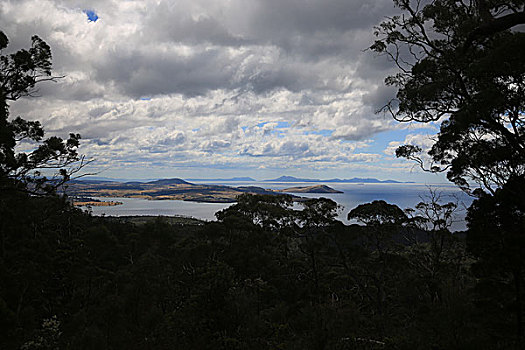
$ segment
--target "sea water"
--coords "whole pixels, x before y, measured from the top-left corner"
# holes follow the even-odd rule
[[[332,199],[341,206],[338,217],[343,222],[348,223],[347,216],[349,211],[359,205],[377,200],[382,200],[398,206],[402,209],[413,208],[420,202],[429,201],[429,197],[432,190],[439,198],[441,204],[452,202],[457,203],[458,207],[452,227],[453,231],[466,229],[464,220],[466,209],[473,199],[453,185],[443,184],[428,185],[424,184],[392,184],[324,183],[332,188],[344,192],[342,193],[313,194],[299,193],[295,194],[303,197],[314,198],[324,197]],[[98,199],[106,201],[119,201],[124,205],[91,207],[93,215],[120,216],[148,215],[179,216],[184,216],[207,220],[215,220],[215,213],[231,205],[230,203],[203,203],[173,200],[150,200],[135,198],[120,198],[98,197]],[[233,187],[242,186],[257,186],[269,189],[281,189],[300,186],[311,186],[318,183],[239,182],[231,183],[207,183],[225,185]]]

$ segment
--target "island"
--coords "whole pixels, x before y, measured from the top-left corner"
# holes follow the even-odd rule
[[[294,187],[279,190],[279,192],[294,193],[344,193],[344,192],[336,190],[328,186],[324,185],[312,185],[314,186]]]

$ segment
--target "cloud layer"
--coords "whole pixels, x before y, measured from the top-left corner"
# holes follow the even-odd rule
[[[131,172],[140,177],[149,169],[158,176],[196,176],[209,169],[256,176],[256,172],[310,174],[317,172],[347,176],[376,171],[395,161],[383,150],[370,151],[377,142],[376,135],[401,128],[391,120],[374,112],[391,98],[394,92],[384,87],[382,81],[391,71],[391,63],[364,50],[372,43],[373,26],[395,11],[390,0],[359,2],[343,0],[219,0],[215,1],[193,0],[169,1],[165,0],[91,1],[87,9],[84,1],[66,0],[5,0],[0,5],[0,28],[11,38],[10,50],[28,46],[31,35],[37,34],[52,47],[55,73],[66,77],[57,83],[40,86],[41,98],[20,100],[13,105],[13,113],[40,120],[50,133],[80,132],[83,137],[82,152],[95,160],[95,169],[110,169],[109,174],[120,175]]]

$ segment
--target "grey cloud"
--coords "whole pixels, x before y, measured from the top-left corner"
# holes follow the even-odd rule
[[[294,158],[302,158],[312,156],[315,154],[310,150],[310,146],[307,142],[295,141],[290,141],[280,142],[276,141],[274,142],[268,142],[264,144],[255,146],[249,146],[244,148],[240,153],[240,155],[255,157],[283,157],[288,156]]]
[[[182,57],[175,54],[161,54],[157,52],[145,53],[138,51],[124,52],[126,51],[117,52],[113,55],[109,55],[102,61],[97,63],[97,78],[102,81],[112,81],[120,91],[133,97],[152,96],[161,94],[180,93],[190,96],[201,95],[208,91],[223,88],[231,88],[232,68],[228,66],[228,61],[223,52],[216,50],[204,50],[191,57]]]
[[[48,82],[40,84],[38,88],[38,95],[45,97],[53,97],[58,100],[69,101],[89,101],[95,99],[102,99],[105,95],[105,90],[103,86],[93,81],[86,80],[80,81],[67,81],[64,79],[59,79],[55,82]]]
[[[253,28],[259,32],[284,35],[296,32],[308,34],[317,32],[334,30],[345,31],[366,27],[378,17],[390,12],[393,4],[387,0],[383,0],[371,2],[364,2],[341,0],[307,1],[295,0],[284,1],[278,0],[254,1],[255,5],[249,20],[253,24]]]
[[[271,49],[263,47],[251,48],[255,51],[233,56],[228,52],[218,48],[198,48],[190,55],[181,55],[175,50],[169,52],[132,50],[121,48],[94,64],[98,80],[112,83],[122,93],[137,98],[144,96],[178,93],[188,96],[203,95],[212,90],[223,89],[231,90],[238,89],[253,91],[260,94],[280,88],[284,88],[291,91],[300,91],[306,88],[329,89],[339,89],[334,80],[338,71],[334,70],[334,66],[327,62],[326,66],[317,66],[313,67],[280,58],[278,53],[273,53]],[[264,63],[268,59],[272,63]]]
[[[169,1],[147,2],[141,7],[136,5],[137,18],[127,19],[137,21],[134,31],[112,34],[121,40],[102,47],[91,57],[84,57],[72,51],[68,44],[56,38],[57,31],[67,36],[68,27],[52,21],[45,22],[41,17],[26,24],[15,24],[8,18],[4,19],[14,31],[14,39],[26,40],[37,30],[56,50],[55,65],[61,71],[83,66],[91,70],[96,81],[103,86],[112,81],[119,93],[137,98],[162,94],[181,93],[187,96],[201,95],[216,89],[249,89],[261,94],[281,87],[295,92],[305,89],[337,89],[333,82],[339,72],[333,70],[338,63],[342,69],[352,70],[352,62],[361,62],[357,75],[365,75],[377,68],[362,58],[362,51],[371,41],[371,29],[383,16],[392,12],[391,0],[379,0],[372,2],[350,2],[346,0],[304,1],[294,0],[282,1],[234,0],[224,4],[213,5],[205,1],[183,1],[175,3]],[[91,86],[52,90],[64,99],[87,99],[100,97],[109,93],[91,82]],[[119,9],[117,1],[96,1],[89,6],[97,11],[107,26],[113,25]],[[79,1],[56,1],[57,9],[73,11],[79,19],[85,2]],[[195,53],[189,56],[178,55],[172,50],[167,52],[162,46],[171,43],[187,43]],[[267,64],[254,58],[263,56],[272,50],[276,51],[274,58]],[[241,47],[245,55],[234,55],[221,45]],[[98,23],[92,23],[89,28],[97,28]],[[101,40],[106,39],[98,33],[94,33]],[[210,44],[220,47],[205,48]],[[28,0],[21,3],[34,4]]]
[[[362,78],[368,74],[378,70],[365,56],[362,51],[371,41],[372,26],[393,9],[390,0],[379,0],[372,2],[349,2],[345,0],[311,1],[307,2],[296,0],[281,1],[233,0],[223,4],[197,1],[165,2],[134,2],[136,18],[124,18],[136,22],[131,31],[112,33],[111,37],[119,41],[104,43],[106,38],[94,29],[106,25],[109,30],[123,30],[117,25],[119,6],[115,1],[89,3],[100,14],[102,23],[92,23],[83,30],[93,29],[83,35],[95,36],[102,44],[96,52],[84,54],[73,51],[69,42],[57,38],[67,36],[68,25],[39,18],[26,24],[14,24],[8,16],[4,19],[15,31],[14,38],[27,40],[35,30],[51,43],[55,53],[55,65],[61,73],[68,74],[68,70],[84,67],[93,79],[55,89],[47,89],[45,93],[66,100],[87,100],[117,93],[135,98],[177,93],[187,96],[202,95],[217,89],[238,89],[252,91],[261,94],[280,88],[296,91],[307,89],[343,91],[336,81],[337,77],[358,67],[356,77]],[[84,20],[83,1],[56,1],[57,10],[64,10],[64,16],[74,15],[77,21]],[[178,43],[188,44],[192,54],[181,54],[172,48]],[[228,46],[242,50],[233,55]],[[35,7],[35,2],[27,1],[21,2]]]
[[[175,146],[180,145],[186,142],[188,140],[187,139],[184,133],[180,132],[179,132],[175,134],[177,135],[170,135],[166,137],[162,138],[157,141],[159,145],[166,146]]]
[[[231,33],[225,25],[218,20],[220,19],[207,16],[201,16],[197,18],[193,18],[190,12],[179,4],[163,1],[146,14],[145,20],[146,36],[151,36],[161,41],[176,42],[195,44],[200,44],[206,42],[218,45],[233,46],[237,46],[249,43],[242,36]]]
[[[349,118],[347,125],[340,126],[335,129],[331,136],[332,139],[337,140],[358,141],[372,136],[377,133],[393,129],[394,127],[391,120],[380,116],[374,116],[371,111],[368,119],[362,117],[358,118]]]
[[[356,62],[371,39],[371,27],[392,7],[389,0],[362,3],[339,0],[304,2],[295,0],[285,1],[254,1],[232,1],[221,7],[206,6],[207,2],[180,2],[175,4],[168,1],[163,1],[146,13],[145,32],[137,40],[151,42],[158,40],[189,45],[197,52],[189,57],[172,54],[160,54],[154,50],[149,55],[134,49],[130,51],[128,46],[118,47],[95,66],[100,81],[112,79],[121,92],[133,96],[179,93],[189,96],[199,95],[215,89],[248,89],[260,94],[280,87],[294,91],[310,88],[318,89],[335,87],[329,83],[334,77],[330,74],[337,62],[345,63]],[[275,59],[267,66],[260,60],[246,60],[251,56],[262,57],[272,50],[278,50]],[[245,58],[229,55],[227,48],[221,46],[242,47],[246,54]],[[375,68],[366,64],[360,68],[362,75]],[[212,49],[202,50],[202,44],[220,45]],[[349,32],[360,29],[359,34]],[[308,67],[313,63],[321,67]],[[252,63],[256,68],[249,68]]]
[[[396,92],[395,88],[380,85],[374,89],[371,89],[368,93],[363,96],[363,103],[371,107],[374,112],[378,111],[382,108],[394,98]]]
[[[68,76],[57,83],[41,85],[42,100],[20,100],[12,111],[25,113],[27,117],[42,120],[47,129],[59,133],[74,130],[83,134],[86,149],[105,161],[139,159],[147,164],[149,158],[188,164],[196,159],[210,166],[217,163],[254,167],[263,166],[268,159],[276,166],[291,166],[315,162],[323,166],[333,166],[338,162],[369,162],[371,155],[353,155],[347,141],[362,140],[393,127],[388,119],[381,119],[371,113],[391,93],[380,86],[391,65],[383,58],[374,58],[372,53],[363,51],[373,40],[372,27],[393,11],[390,0],[363,2],[343,0],[239,0],[217,1],[201,0],[163,1],[153,0],[116,1],[95,0],[88,4],[101,18],[95,23],[88,23],[83,11],[86,2],[79,0],[50,0],[44,3],[36,0],[6,0],[0,7],[0,22],[16,47],[28,47],[31,34],[38,34],[52,46],[56,73]],[[333,130],[332,136],[326,135],[309,138],[305,133],[324,129]],[[288,128],[256,127],[263,123],[287,122]],[[145,96],[152,101],[140,101]]]
[[[231,142],[226,140],[210,140],[202,143],[200,146],[203,151],[210,153],[214,153],[222,150],[231,146]]]
[[[110,112],[113,109],[109,106],[107,105],[103,105],[101,106],[96,106],[92,108],[87,111],[87,114],[92,117],[98,117]]]

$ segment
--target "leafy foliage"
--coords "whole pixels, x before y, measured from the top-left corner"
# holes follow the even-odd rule
[[[27,217],[9,217],[3,232],[7,233],[0,268],[0,278],[5,281],[0,290],[4,330],[0,339],[1,348],[37,348],[42,344],[68,349],[146,348],[263,349],[270,347],[286,349],[424,347],[432,342],[444,346],[458,347],[473,341],[478,335],[471,331],[449,303],[467,295],[467,285],[455,290],[444,281],[470,280],[466,270],[457,276],[454,269],[443,269],[439,280],[443,298],[435,301],[423,293],[428,277],[422,275],[416,261],[425,257],[413,253],[414,245],[395,245],[396,249],[380,251],[363,243],[372,230],[381,230],[381,224],[369,226],[345,226],[333,218],[337,204],[324,198],[305,201],[303,210],[281,208],[276,212],[277,218],[286,217],[299,224],[286,227],[265,226],[246,220],[246,208],[232,206],[223,220],[198,226],[170,224],[161,218],[137,225],[112,219],[90,217],[58,199],[35,197],[12,206],[13,214],[24,207]],[[274,199],[263,196],[239,199],[254,204],[253,211],[275,205]],[[385,236],[385,247],[397,240],[396,235]],[[53,319],[53,325],[41,327],[41,321]],[[453,331],[463,331],[462,339],[454,339]],[[455,319],[454,328],[445,326],[450,319]],[[461,302],[464,310],[471,312],[468,303]],[[420,329],[422,321],[429,325],[427,329]],[[41,212],[42,203],[46,203],[47,212]],[[419,249],[427,251],[423,243]],[[383,228],[390,230],[388,222]]]
[[[386,79],[386,84],[398,87],[397,98],[384,107],[398,120],[422,122],[443,121],[438,138],[429,153],[433,161],[428,170],[433,171],[448,171],[447,177],[464,189],[469,190],[471,181],[488,190],[503,186],[509,178],[524,174],[525,148],[525,67],[522,59],[525,53],[525,33],[511,30],[515,25],[525,23],[524,1],[498,1],[482,0],[468,3],[454,0],[440,0],[424,4],[418,1],[396,0],[396,4],[406,15],[391,17],[376,28],[377,41],[370,48],[378,53],[388,55],[400,69],[399,73]],[[404,145],[399,148],[395,155],[416,160],[423,166],[418,154],[422,149],[413,145]]]
[[[438,138],[429,152],[432,162],[426,169],[432,171],[447,171],[447,177],[464,190],[478,197],[468,211],[469,230],[467,236],[469,250],[477,260],[474,270],[479,279],[477,288],[483,309],[494,314],[489,328],[501,347],[511,347],[508,342],[522,345],[524,335],[523,316],[523,290],[524,279],[520,254],[525,248],[523,233],[525,198],[523,191],[525,171],[525,66],[522,61],[525,54],[525,34],[517,26],[525,23],[525,4],[524,0],[502,1],[482,0],[470,2],[451,0],[440,0],[427,3],[408,0],[395,0],[395,4],[407,15],[389,18],[376,29],[377,40],[370,48],[378,53],[388,55],[401,71],[397,74],[387,78],[385,82],[398,88],[397,99],[384,107],[398,120],[406,122],[441,122]],[[425,169],[421,155],[422,149],[415,145],[403,145],[396,150],[396,156],[414,160]],[[450,241],[442,230],[433,230],[439,238],[435,243]],[[509,337],[508,327],[514,321],[514,338]],[[434,258],[440,250],[434,243]],[[439,226],[446,225],[447,218],[443,217]],[[451,208],[441,207],[440,211],[444,214]],[[472,183],[478,188],[472,191]]]
[[[354,219],[369,226],[375,226],[389,224],[401,224],[406,218],[406,216],[402,210],[395,205],[389,204],[382,200],[377,200],[370,203],[362,204],[349,212],[348,219],[350,220]]]
[[[476,290],[479,304],[486,309],[493,313],[493,317],[487,321],[487,328],[495,337],[508,339],[514,332],[522,337],[524,331],[523,316],[523,288],[525,284],[525,238],[523,231],[525,224],[525,181],[523,177],[511,179],[503,188],[497,190],[495,195],[483,195],[473,203],[468,213],[469,231],[467,238],[468,248],[477,259],[473,267],[473,271],[480,281]]]
[[[8,101],[14,101],[24,96],[31,96],[35,94],[37,83],[56,80],[58,78],[51,75],[51,51],[49,46],[37,36],[32,36],[32,47],[27,50],[23,49],[8,55],[0,55],[0,190],[7,191],[15,189],[27,191],[33,194],[40,194],[52,191],[69,179],[70,175],[84,166],[83,158],[78,155],[77,150],[80,138],[80,134],[70,134],[67,140],[54,136],[44,139],[44,130],[38,121],[27,121],[19,117],[9,120],[9,110]],[[24,141],[34,149],[29,152],[16,152],[15,147]],[[4,33],[0,31],[0,54],[8,45],[8,39]],[[50,170],[56,171],[49,180],[45,176]]]

